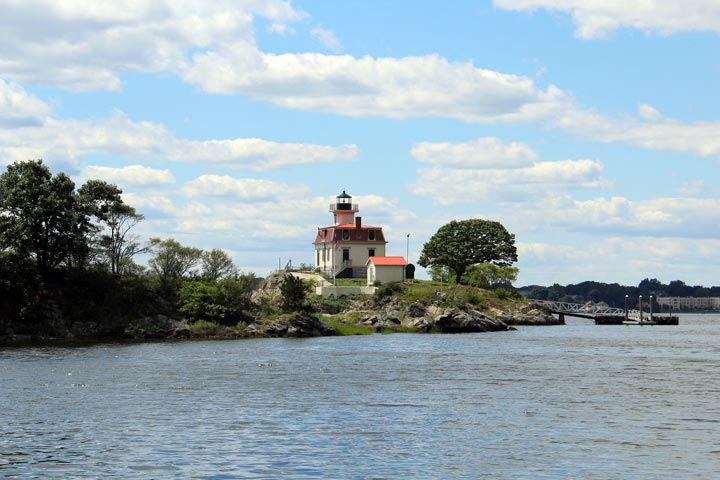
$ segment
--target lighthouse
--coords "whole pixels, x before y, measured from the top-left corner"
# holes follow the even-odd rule
[[[329,212],[333,214],[334,225],[319,227],[314,244],[316,269],[329,276],[334,276],[338,278],[365,278],[367,273],[366,265],[369,257],[385,256],[386,242],[381,227],[363,224],[361,216],[355,216],[360,210],[358,204],[353,203],[352,197],[343,190],[342,194],[337,195],[334,203],[330,204]]]

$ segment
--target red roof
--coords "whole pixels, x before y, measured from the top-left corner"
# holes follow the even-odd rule
[[[355,228],[357,224],[353,223],[347,223],[349,224],[332,225],[334,226],[325,227],[323,228],[332,229],[348,229]],[[363,229],[376,229],[380,230],[383,228],[374,226],[362,224],[361,227]]]
[[[407,265],[406,260],[401,256],[373,256],[368,259],[376,266],[403,266]]]

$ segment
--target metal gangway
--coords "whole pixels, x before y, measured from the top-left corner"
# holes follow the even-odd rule
[[[625,319],[625,310],[621,308],[610,307],[604,304],[595,304],[590,302],[583,304],[546,300],[528,299],[526,300],[543,306],[555,314],[572,316],[596,320],[601,317],[618,318]],[[627,315],[627,319],[640,320],[641,314],[639,310],[628,310]]]

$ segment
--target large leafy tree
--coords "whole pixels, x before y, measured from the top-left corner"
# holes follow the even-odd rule
[[[35,258],[39,271],[46,272],[62,264],[77,265],[84,263],[89,252],[88,237],[93,230],[87,210],[76,194],[74,182],[65,174],[52,175],[48,167],[43,164],[42,160],[13,163],[7,167],[7,171],[0,176],[0,249],[13,251],[25,258]]]
[[[221,279],[226,278],[235,274],[237,270],[229,254],[219,249],[214,249],[203,252],[201,257],[202,271],[202,276],[206,279],[212,281],[217,281]]]
[[[201,257],[202,251],[196,248],[184,246],[174,239],[170,239],[162,240],[158,238],[151,238],[150,243],[153,256],[148,263],[152,272],[156,275],[162,285],[166,286],[170,286],[175,282],[181,279],[195,267]]]
[[[509,266],[518,259],[514,235],[508,232],[503,225],[496,221],[477,219],[470,219],[461,221],[452,221],[439,229],[424,246],[418,263],[424,267],[447,267],[455,273],[456,283],[460,283],[465,270],[472,265],[483,263],[491,263],[501,266]]]

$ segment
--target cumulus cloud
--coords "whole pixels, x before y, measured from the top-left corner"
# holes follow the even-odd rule
[[[645,200],[632,200],[622,197],[598,198],[587,200],[575,200],[566,196],[542,200],[531,206],[532,217],[549,226],[575,232],[602,233],[606,235],[621,235],[689,238],[717,238],[717,226],[720,222],[720,199],[707,198],[661,198]]]
[[[532,79],[478,68],[470,63],[451,62],[437,55],[399,58],[382,58],[322,55],[313,53],[280,55],[234,51],[201,53],[194,56],[192,65],[183,75],[184,79],[212,93],[243,94],[289,108],[334,113],[357,117],[385,117],[392,118],[443,117],[481,123],[537,120],[558,111],[567,99],[564,93],[552,86],[544,91],[536,87]]]
[[[709,31],[720,32],[720,4],[714,0],[685,0],[680,2],[661,0],[654,0],[622,2],[602,0],[494,0],[494,4],[497,8],[519,11],[532,11],[539,8],[571,13],[577,27],[576,36],[582,38],[604,38],[621,28],[630,28],[650,32],[657,32],[664,35],[688,31]]]
[[[605,236],[598,239],[585,239],[580,245],[567,243],[521,242],[517,243],[520,272],[518,285],[528,285],[533,284],[548,285],[555,282],[562,284],[576,283],[590,279],[598,281],[615,282],[627,285],[636,285],[644,278],[660,277],[661,281],[667,282],[677,279],[695,278],[697,282],[707,285],[715,284],[714,272],[720,267],[716,253],[720,247],[720,240],[713,239],[663,238],[648,236],[629,237]],[[661,278],[663,272],[672,272],[672,277]]]
[[[291,186],[287,184],[257,179],[239,179],[228,176],[210,175],[203,175],[183,185],[182,192],[189,197],[231,197],[245,200],[249,199],[279,200],[279,193],[282,192],[282,198],[292,198],[301,197],[309,193],[309,189],[304,186]]]
[[[261,16],[278,25],[302,20],[307,14],[293,8],[289,2],[278,0],[245,0],[241,2],[230,0],[183,2],[144,0],[120,3],[110,0],[90,2],[60,2],[52,0],[27,0],[20,2],[5,2],[0,22],[3,40],[0,44],[0,75],[24,82],[62,87],[77,90],[96,90],[119,89],[121,85],[120,74],[129,71],[152,72],[174,72],[184,68],[189,51],[239,43],[254,44],[253,17]]]
[[[202,141],[181,139],[176,137],[162,125],[145,121],[135,122],[117,110],[111,117],[88,121],[47,119],[42,126],[0,130],[0,161],[7,163],[34,158],[45,158],[54,161],[64,160],[78,164],[84,156],[91,154],[107,154],[120,155],[130,158],[142,158],[158,161],[164,160],[193,163],[212,164],[255,171],[268,170],[299,165],[351,160],[357,158],[358,150],[355,145],[330,146],[294,143],[280,143],[256,138],[211,140]]]
[[[478,68],[471,62],[451,61],[438,55],[394,58],[306,53],[267,54],[259,50],[254,39],[253,20],[259,16],[269,21],[269,29],[281,33],[289,31],[287,26],[308,16],[282,0],[258,0],[206,2],[159,2],[140,0],[128,5],[109,1],[95,2],[91,5],[45,0],[30,0],[4,5],[0,25],[0,77],[35,84],[48,84],[72,90],[119,89],[125,72],[169,72],[209,93],[242,95],[286,108],[356,117],[411,118],[454,118],[470,123],[493,124],[537,123],[570,131],[594,140],[628,143],[646,148],[688,152],[703,156],[720,157],[720,121],[684,122],[664,117],[650,105],[641,104],[636,117],[612,118],[578,104],[571,94],[553,85],[541,87],[532,78]],[[221,139],[191,142],[175,139],[156,124],[134,125],[148,134],[131,133],[138,141],[131,147],[143,156],[164,155],[174,160],[191,161],[193,156],[209,159],[205,152],[215,151],[215,161],[257,170],[357,156],[353,146],[319,148],[300,144],[278,144],[257,139]],[[587,12],[590,19],[642,17],[638,12],[648,10],[647,19],[665,17],[679,22],[696,13],[708,22],[715,22],[718,6],[696,0],[689,3],[645,2],[641,4],[576,0],[496,0],[499,8],[527,9],[545,7]],[[13,83],[0,83],[0,126],[46,125],[48,130],[63,130],[69,122],[49,122],[48,107]],[[51,153],[63,152],[71,164],[79,154],[71,143],[113,143],[122,148],[125,130],[116,141],[104,125],[123,123],[116,118],[90,123],[75,122],[83,136],[82,142],[58,137]],[[43,156],[41,144],[33,141],[0,145],[0,160]],[[314,32],[332,44],[332,32],[318,29]],[[157,139],[170,140],[168,149],[157,143]],[[607,15],[589,15],[607,9]]]
[[[46,120],[50,112],[50,108],[45,103],[33,96],[29,94],[20,86],[12,82],[6,82],[0,79],[0,127],[7,128],[12,128],[35,125],[42,125]]]
[[[409,188],[414,194],[431,197],[436,204],[443,205],[470,204],[483,201],[506,202],[534,202],[556,192],[569,190],[607,188],[610,183],[602,177],[603,164],[592,160],[565,160],[561,161],[537,163],[529,167],[509,169],[450,169],[439,167],[417,169],[416,183]]]
[[[539,159],[537,153],[526,144],[519,142],[504,143],[501,139],[491,137],[484,137],[473,141],[452,143],[446,142],[435,143],[427,142],[421,142],[413,146],[411,150],[411,156],[421,162],[447,167],[468,168],[491,168],[496,167],[505,168],[522,167],[531,165]]]
[[[170,170],[166,169],[161,170],[141,165],[132,165],[118,168],[103,166],[94,166],[90,165],[83,168],[78,178],[82,181],[90,179],[100,179],[117,185],[123,188],[130,187],[142,187],[175,184],[175,179]]]
[[[435,203],[442,205],[471,204],[481,201],[514,202],[534,202],[549,195],[556,195],[569,190],[607,188],[611,183],[602,177],[603,166],[600,162],[588,159],[553,161],[538,161],[538,155],[529,145],[518,142],[507,142],[491,136],[472,141],[453,143],[448,142],[438,143],[422,142],[412,146],[411,155],[419,161],[432,164],[432,168],[418,168],[416,182],[410,188],[414,194],[431,197]]]
[[[640,146],[644,148],[682,152],[689,152],[702,157],[720,157],[720,121],[706,121],[684,122],[664,116],[650,105],[642,104],[639,108],[638,117],[613,118],[587,109],[577,108],[567,110],[555,120],[555,126],[591,139],[606,142],[621,142]]]

